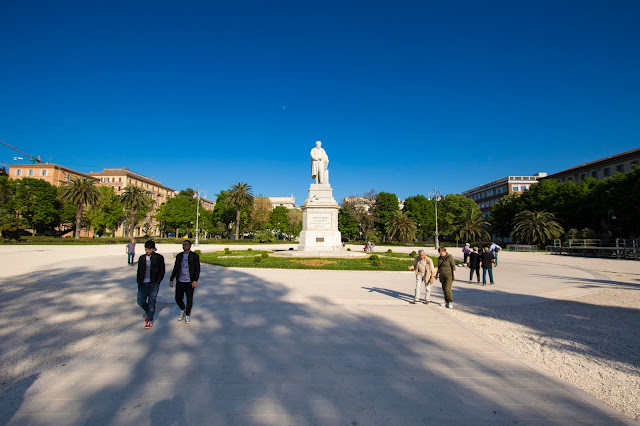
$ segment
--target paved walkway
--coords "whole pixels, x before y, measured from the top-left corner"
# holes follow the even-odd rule
[[[637,423],[582,391],[558,379],[447,315],[447,310],[436,305],[412,305],[412,273],[374,272],[226,269],[204,265],[190,325],[175,320],[179,312],[175,304],[161,311],[152,330],[144,330],[142,321],[119,332],[113,338],[83,352],[55,371],[36,373],[0,393],[0,424],[263,424],[267,425],[472,424],[498,424]],[[502,260],[495,273],[497,285],[484,287],[468,283],[468,269],[460,269],[454,288],[454,304],[521,304],[571,296],[599,290],[601,274],[550,264],[541,272],[540,263],[519,261],[513,257]],[[37,273],[39,281],[90,294],[99,293],[135,304],[134,268],[126,265],[124,254],[98,256],[97,248],[87,248],[83,257],[59,262]],[[158,300],[165,303],[174,299],[165,277]],[[442,301],[441,291],[434,287],[433,302]],[[167,265],[174,263],[167,254]]]

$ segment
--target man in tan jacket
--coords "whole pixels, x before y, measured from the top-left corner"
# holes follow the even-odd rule
[[[416,281],[415,290],[415,295],[414,300],[410,303],[415,304],[420,301],[420,298],[422,283],[424,283],[426,293],[425,296],[425,304],[429,304],[430,300],[430,287],[434,280],[434,265],[431,258],[427,257],[425,251],[421,249],[418,251],[418,255],[414,260],[413,265],[408,268],[410,270],[415,270],[415,277]]]

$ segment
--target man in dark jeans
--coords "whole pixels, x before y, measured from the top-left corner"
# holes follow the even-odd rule
[[[140,256],[138,261],[137,278],[138,287],[137,302],[145,312],[145,328],[150,329],[153,324],[157,294],[158,294],[159,286],[165,275],[165,265],[163,256],[155,252],[155,242],[150,240],[145,243],[145,255]]]
[[[194,291],[197,286],[200,273],[200,262],[198,254],[191,251],[191,241],[185,240],[182,245],[184,251],[177,255],[174,267],[170,279],[169,286],[173,288],[173,281],[177,276],[176,293],[175,299],[181,311],[177,321],[185,320],[185,324],[190,324],[190,320]],[[184,297],[185,293],[187,301],[186,307],[184,303]]]
[[[480,281],[480,271],[479,273],[480,265],[480,255],[478,252],[478,248],[475,246],[469,256],[469,265],[470,271],[469,282],[472,282],[473,276],[475,272],[478,284]]]
[[[484,251],[480,255],[482,265],[483,273],[483,286],[486,285],[486,276],[488,271],[490,279],[490,284],[493,285],[494,281],[492,269],[495,262],[494,254],[490,250],[489,246],[486,246]]]

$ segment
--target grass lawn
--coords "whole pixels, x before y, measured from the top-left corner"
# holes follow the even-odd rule
[[[337,270],[392,271],[405,271],[412,263],[413,259],[406,254],[400,257],[392,256],[387,257],[385,253],[381,253],[378,257],[379,262],[365,258],[305,258],[273,257],[269,255],[271,252],[252,250],[229,250],[200,254],[201,262],[227,267],[271,268],[286,269],[314,269]],[[263,257],[264,253],[269,257]]]

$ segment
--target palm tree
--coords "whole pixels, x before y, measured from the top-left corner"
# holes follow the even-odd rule
[[[386,225],[385,229],[391,240],[395,237],[401,242],[411,242],[415,241],[417,228],[415,222],[410,218],[408,214],[401,211],[396,211]]]
[[[238,240],[239,238],[239,228],[241,208],[248,205],[252,205],[253,201],[252,187],[248,184],[240,182],[232,185],[229,191],[227,200],[231,205],[236,206],[237,210],[236,212],[235,239]]]
[[[460,240],[468,242],[473,241],[490,240],[491,236],[488,230],[490,224],[488,220],[482,216],[482,212],[478,209],[468,209],[464,216],[459,219],[458,226],[459,228],[457,234]]]
[[[71,178],[69,182],[65,182],[61,185],[60,200],[64,202],[69,202],[77,206],[76,215],[75,239],[80,239],[81,220],[84,208],[84,207],[97,204],[100,199],[100,193],[95,184],[98,180],[80,177],[75,178]]]
[[[129,238],[133,237],[133,232],[137,223],[136,218],[139,210],[147,208],[151,201],[148,195],[142,188],[133,186],[127,186],[122,194],[121,199],[122,204],[130,211],[130,217]]]
[[[515,238],[519,241],[523,241],[536,244],[543,244],[551,239],[560,238],[564,231],[562,227],[556,220],[554,214],[544,211],[532,211],[526,210],[517,214],[514,221],[514,227],[512,233]]]

